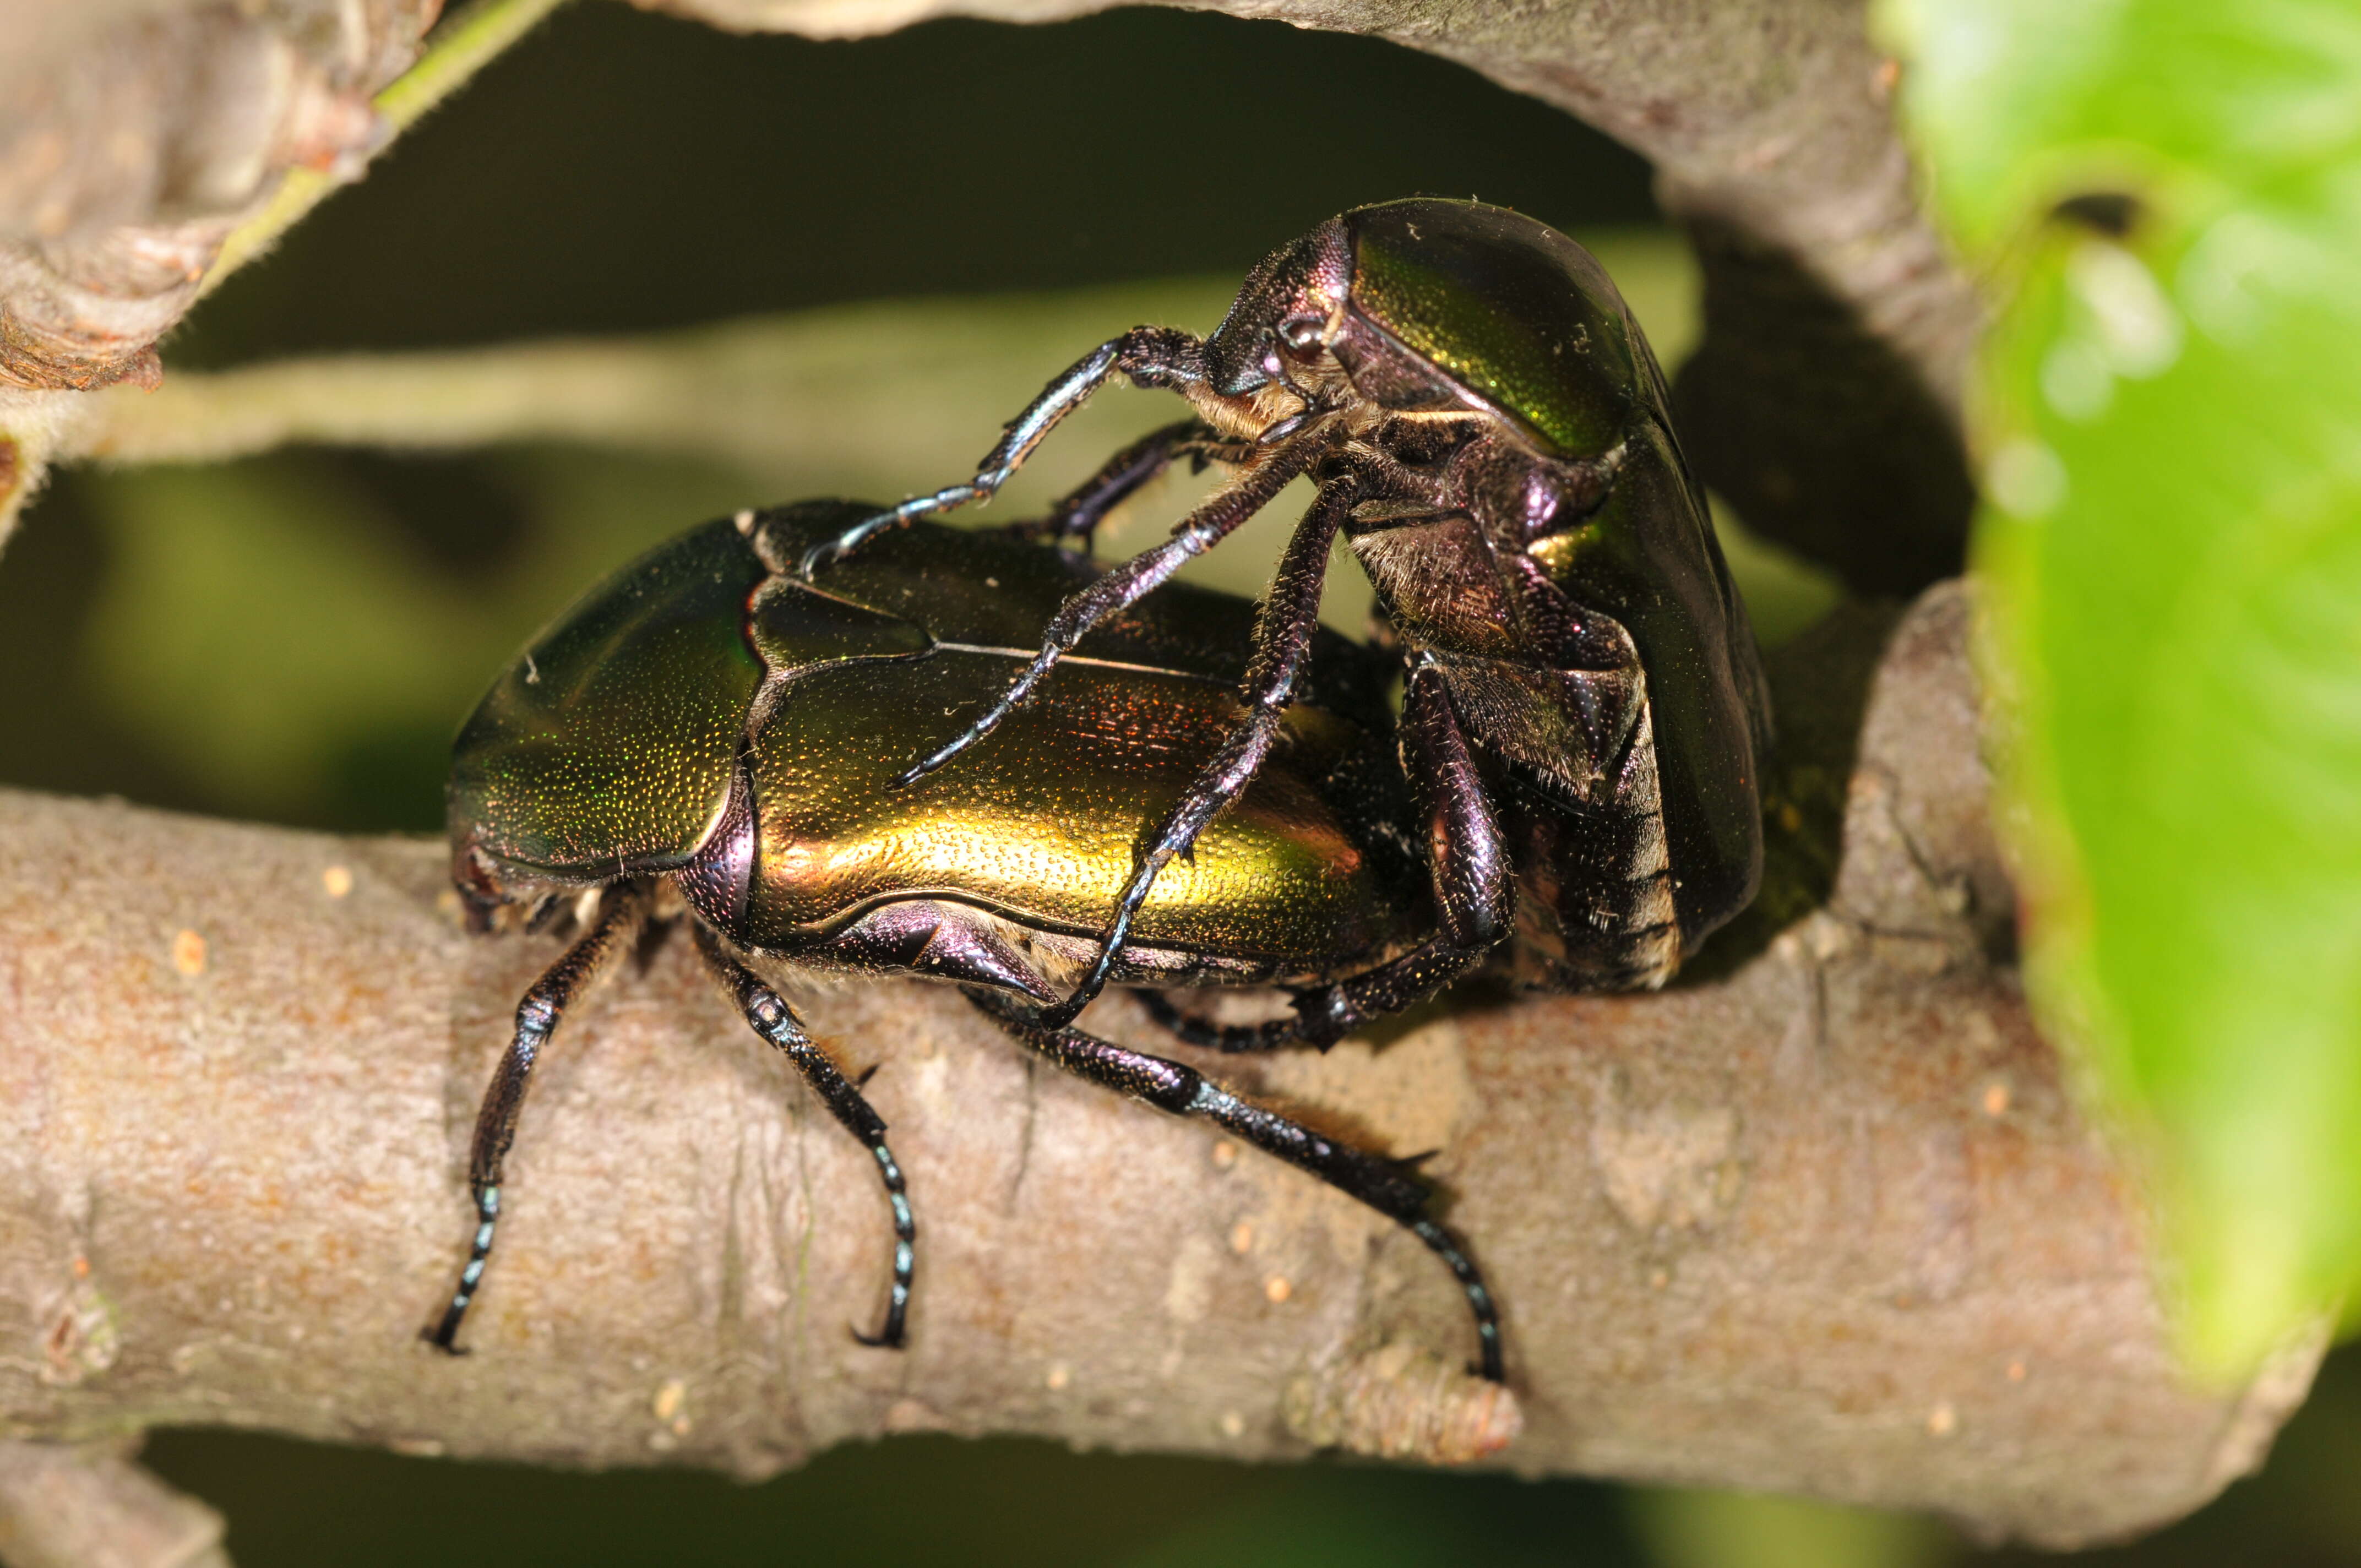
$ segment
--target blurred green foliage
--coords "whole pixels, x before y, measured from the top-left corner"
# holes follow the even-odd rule
[[[977,301],[961,349],[918,369],[884,374],[873,405],[907,411],[903,441],[740,462],[541,445],[489,451],[477,457],[475,511],[500,510],[510,537],[493,554],[462,549],[466,527],[436,529],[446,561],[404,521],[405,510],[448,505],[446,499],[386,482],[388,459],[357,466],[313,453],[98,475],[80,482],[75,497],[110,556],[82,637],[82,670],[97,707],[135,732],[219,809],[293,821],[433,829],[452,725],[533,630],[620,562],[703,518],[789,496],[829,492],[893,499],[971,464],[989,434],[1082,345],[1141,320],[1217,321],[1235,280],[1214,279],[1011,302]],[[1587,233],[1668,357],[1676,363],[1695,337],[1694,263],[1675,236],[1653,228]],[[1087,407],[1003,495],[993,515],[1023,515],[1080,480],[1104,454],[1171,417],[1167,399],[1115,392]],[[1766,641],[1776,641],[1824,613],[1836,596],[1827,576],[1752,539],[1725,516],[1730,555]],[[1311,486],[1304,480],[1223,549],[1186,567],[1184,576],[1246,595],[1257,593]],[[1213,481],[1209,475],[1121,513],[1102,539],[1111,556],[1139,546]],[[745,383],[766,380],[760,355],[807,350],[816,334],[776,347],[765,320],[699,345],[716,357],[742,357]],[[1336,573],[1325,613],[1349,634],[1367,627],[1370,590],[1357,568]],[[788,417],[832,394],[789,359],[767,372],[785,391],[766,400]],[[892,310],[839,313],[873,342],[907,336]],[[1004,345],[993,322],[1022,323],[1030,338]],[[923,323],[948,313],[932,304],[907,313]],[[651,363],[670,347],[652,339]]]
[[[1660,1568],[1931,1568],[1955,1556],[1956,1544],[1924,1520],[1905,1516],[1840,1508],[1789,1497],[1748,1494],[1675,1491],[1636,1491],[1631,1512],[1642,1537]]]
[[[2184,1278],[2186,1343],[2201,1365],[2235,1375],[2361,1279],[2361,11],[2342,0],[1892,1],[1889,27],[1909,61],[1907,113],[1950,228],[2005,302],[1982,351],[1974,422],[1987,498],[1975,546],[1993,618],[1987,663],[2005,708],[2004,766],[2028,916],[2028,976],[2051,1033],[2079,1048],[2136,1136],[2152,1145]]]

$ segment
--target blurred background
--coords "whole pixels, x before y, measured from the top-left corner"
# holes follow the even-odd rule
[[[854,364],[945,319],[1007,341],[982,378],[965,355],[956,385],[862,384],[866,440],[828,443],[783,428],[777,455],[523,445],[439,456],[306,449],[214,466],[62,474],[29,512],[0,568],[0,783],[333,829],[437,831],[450,733],[533,629],[627,556],[710,514],[826,492],[893,499],[961,477],[1038,384],[1093,342],[1140,319],[1210,329],[1248,265],[1344,207],[1412,192],[1478,196],[1524,209],[1595,244],[1670,362],[1694,336],[1693,274],[1680,241],[1659,225],[1643,162],[1574,121],[1444,61],[1373,40],[1159,9],[1022,29],[950,20],[855,44],[728,36],[612,5],[570,7],[206,304],[165,350],[174,374],[319,353],[447,348],[548,336],[663,333],[737,318],[806,312]],[[1153,1565],[1542,1563],[1909,1565],[1993,1561],[1937,1523],[1762,1499],[1323,1464],[1274,1470],[1152,1456],[1076,1455],[1038,1442],[912,1438],[824,1454],[806,1470],[752,1488],[686,1472],[567,1475],[317,1447],[244,1434],[179,1431],[150,1441],[156,1468],[226,1511],[239,1563],[726,1563],[750,1559]],[[2334,1357],[2265,1473],[2176,1530],[2093,1560],[2141,1563],[2361,1562],[2361,1361]],[[994,508],[1003,519],[1049,498],[1126,435],[1174,417],[1168,400],[1110,392]],[[1835,602],[1827,577],[1723,522],[1765,641],[1789,636]],[[1276,546],[1240,540],[1203,565],[1217,582],[1249,592]],[[1119,553],[1186,501],[1172,493],[1107,543]],[[1327,614],[1350,630],[1361,614],[1345,572]],[[948,312],[882,302],[983,297]]]

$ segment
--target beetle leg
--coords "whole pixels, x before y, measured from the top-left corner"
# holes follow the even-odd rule
[[[827,1055],[815,1046],[785,1002],[730,953],[719,935],[700,920],[695,923],[698,948],[756,1033],[785,1053],[837,1120],[869,1150],[877,1164],[893,1214],[895,1238],[892,1282],[884,1322],[873,1337],[854,1329],[854,1337],[863,1344],[897,1348],[903,1343],[913,1272],[916,1227],[901,1169],[885,1141],[886,1124]]]
[[[600,914],[589,932],[569,948],[527,992],[518,1006],[512,1040],[495,1072],[481,1106],[473,1140],[470,1167],[470,1190],[479,1220],[457,1288],[436,1327],[423,1336],[447,1354],[464,1354],[454,1341],[486,1267],[500,1212],[503,1160],[513,1141],[522,1104],[537,1056],[571,1004],[627,943],[642,916],[647,901],[646,889],[636,883],[620,883],[605,890]]]
[[[968,990],[970,1001],[1030,1048],[1067,1071],[1177,1115],[1204,1117],[1263,1151],[1296,1166],[1408,1229],[1440,1256],[1459,1282],[1475,1320],[1480,1346],[1480,1375],[1495,1382],[1504,1379],[1497,1307],[1476,1264],[1455,1236],[1427,1214],[1428,1190],[1400,1166],[1323,1135],[1279,1113],[1242,1100],[1181,1063],[1126,1048],[1076,1029],[1046,1025],[1020,1003],[994,992]]]
[[[1301,1042],[1300,1016],[1292,1016],[1259,1025],[1222,1025],[1190,1014],[1170,1000],[1165,992],[1141,988],[1131,992],[1151,1021],[1186,1045],[1234,1054],[1272,1049]]]
[[[1051,431],[1115,375],[1124,375],[1140,387],[1173,389],[1203,380],[1202,342],[1193,334],[1170,327],[1139,326],[1099,346],[1056,378],[1008,426],[971,480],[916,498],[863,520],[834,539],[811,547],[801,560],[800,574],[808,580],[818,568],[851,554],[877,533],[991,496],[1007,481]]]
[[[1361,974],[1298,993],[1294,1036],[1325,1047],[1368,1023],[1424,1000],[1482,961],[1510,930],[1515,905],[1512,862],[1439,671],[1422,663],[1413,667],[1405,684],[1401,734],[1403,762],[1428,820],[1428,850],[1436,915],[1436,933],[1410,952]]]
[[[1280,448],[1227,488],[1212,497],[1176,526],[1171,539],[1119,564],[1066,599],[1045,627],[1042,646],[1034,660],[963,732],[893,780],[892,787],[903,787],[939,767],[993,731],[1015,708],[1024,703],[1065,654],[1103,620],[1137,601],[1261,510],[1318,455],[1312,444],[1298,444]]]
[[[1052,505],[1046,516],[1008,524],[1005,531],[1010,537],[1027,539],[1080,540],[1084,555],[1092,553],[1095,532],[1110,513],[1183,457],[1191,458],[1200,470],[1209,459],[1239,463],[1251,455],[1251,447],[1221,440],[1203,422],[1191,418],[1158,430],[1117,452],[1091,478]]]
[[[1252,651],[1241,694],[1249,717],[1226,738],[1155,830],[1148,838],[1090,970],[1065,1001],[1041,1014],[1045,1027],[1068,1025],[1104,989],[1135,918],[1166,863],[1190,850],[1203,829],[1254,779],[1277,739],[1315,630],[1331,547],[1356,493],[1356,481],[1347,475],[1327,482],[1295,528],[1257,614]]]
[[[1324,1048],[1369,1023],[1422,1002],[1481,962],[1508,933],[1515,912],[1511,861],[1438,671],[1414,667],[1405,685],[1401,727],[1403,761],[1426,817],[1437,929],[1426,941],[1393,960],[1337,982],[1296,992],[1296,1016],[1257,1025],[1222,1026],[1187,1018],[1165,1003],[1174,1033],[1190,1044],[1233,1053],[1265,1050],[1303,1041]]]

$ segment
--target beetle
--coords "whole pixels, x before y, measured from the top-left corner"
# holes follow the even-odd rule
[[[896,1234],[887,1308],[871,1344],[904,1340],[917,1226],[884,1121],[756,970],[756,961],[952,981],[1017,1040],[1062,1069],[1176,1114],[1202,1116],[1368,1205],[1416,1234],[1455,1275],[1478,1327],[1483,1376],[1502,1376],[1499,1327],[1491,1297],[1466,1248],[1426,1212],[1426,1189],[1409,1170],[1238,1097],[1186,1066],[1038,1018],[1093,960],[1102,910],[1125,883],[1142,826],[1163,817],[1240,715],[1234,694],[1254,611],[1245,600],[1196,589],[1107,620],[1077,650],[1057,692],[913,789],[885,789],[928,716],[994,689],[1025,661],[1040,618],[1093,575],[1080,556],[1003,534],[923,525],[808,581],[795,568],[804,553],[875,509],[851,502],[814,502],[717,521],[659,547],[592,590],[499,678],[456,740],[448,795],[454,879],[475,927],[598,892],[588,928],[527,992],[477,1120],[469,1168],[478,1225],[457,1288],[427,1339],[451,1352],[492,1249],[507,1155],[534,1061],[570,1004],[653,910],[677,905],[704,959],[758,1035],[778,1047],[879,1168]],[[1415,943],[1425,917],[1424,872],[1406,823],[1409,801],[1389,748],[1384,669],[1346,641],[1324,635],[1279,719],[1283,741],[1223,819],[1198,839],[1193,864],[1148,902],[1111,968],[1118,983],[1160,985],[1302,983],[1377,965]]]
[[[1242,1049],[1299,1038],[1323,1045],[1435,992],[1510,942],[1520,980],[1555,990],[1655,988],[1755,894],[1763,860],[1759,781],[1772,730],[1766,689],[1747,617],[1673,429],[1663,372],[1616,286],[1588,251],[1537,220],[1480,203],[1416,198],[1359,208],[1328,220],[1257,264],[1212,336],[1143,325],[1099,345],[1053,381],[1010,424],[972,478],[874,514],[806,554],[807,574],[914,520],[990,497],[1065,416],[1114,378],[1180,393],[1196,413],[1118,454],[1055,514],[1085,532],[1114,497],[1180,458],[1227,467],[1230,480],[1154,546],[1083,586],[1046,620],[1036,656],[962,731],[903,772],[906,785],[961,755],[1039,695],[1053,667],[1103,619],[1134,604],[1305,475],[1319,487],[1284,552],[1257,625],[1242,696],[1250,715],[1143,844],[1090,973],[1043,1022],[1069,1023],[1098,991],[1157,881],[1268,759],[1314,627],[1331,543],[1341,532],[1367,575],[1402,662],[1400,748],[1426,832],[1438,917],[1426,939],[1386,965],[1301,990],[1293,1018],[1256,1030],[1197,1030],[1205,1041]]]

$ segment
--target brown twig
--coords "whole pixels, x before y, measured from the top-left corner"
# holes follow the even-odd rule
[[[1790,744],[1771,803],[1778,840],[1763,916],[1723,938],[1719,972],[1658,996],[1537,999],[1433,1013],[1385,1043],[1216,1070],[1399,1154],[1422,1151],[1497,1287],[1509,1332],[1513,1406],[1458,1370],[1472,1336],[1451,1284],[1418,1244],[1284,1166],[1027,1063],[950,992],[914,983],[791,983],[814,1029],[849,1069],[868,1069],[920,1213],[918,1298],[907,1352],[858,1346],[884,1282],[889,1227],[867,1160],[739,1023],[677,940],[598,992],[561,1033],[522,1124],[498,1254],[460,1362],[416,1343],[465,1247],[464,1144],[511,1006],[554,942],[467,938],[448,912],[439,846],[195,821],[106,803],[0,796],[0,1436],[80,1442],[163,1422],[218,1422],[423,1451],[575,1464],[694,1463],[758,1476],[843,1440],[938,1428],[1280,1460],[1325,1442],[1433,1460],[1468,1456],[1523,1429],[1492,1461],[1531,1474],[1584,1473],[1771,1489],[1942,1511],[1983,1532],[2070,1545],[2176,1517],[2252,1465],[2310,1379],[2312,1343],[2246,1390],[2197,1390],[2175,1371],[2132,1182],[2071,1105],[2005,963],[2009,901],[1985,825],[1960,590],[1939,588],[1902,620],[1851,613],[1781,653]],[[1110,1032],[1157,1040],[1120,998],[1100,1013]]]

